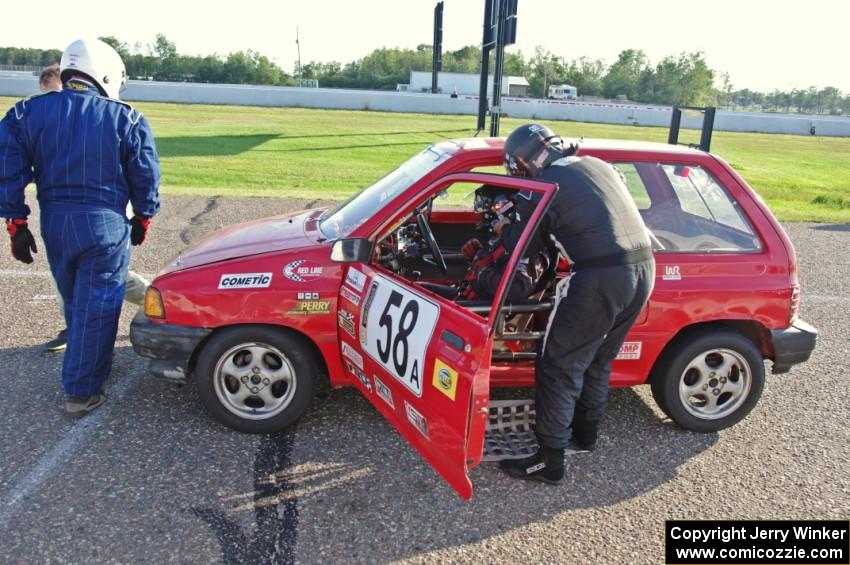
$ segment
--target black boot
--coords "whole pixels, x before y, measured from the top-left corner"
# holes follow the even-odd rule
[[[572,423],[572,430],[571,449],[578,451],[587,451],[591,452],[595,450],[597,442],[599,422],[575,418]]]
[[[565,471],[564,464],[564,449],[552,449],[541,446],[536,454],[524,459],[514,460],[504,460],[500,462],[500,466],[506,473],[515,478],[530,480],[535,480],[555,485],[560,484],[563,480]]]

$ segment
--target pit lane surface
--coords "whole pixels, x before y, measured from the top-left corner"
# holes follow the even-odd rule
[[[471,502],[461,501],[356,391],[343,389],[317,401],[295,429],[272,436],[243,436],[217,425],[203,413],[193,386],[178,388],[145,375],[147,362],[134,354],[126,336],[134,308],[124,307],[107,404],[77,424],[63,419],[60,378],[61,354],[44,355],[38,346],[62,328],[43,251],[31,266],[12,261],[4,244],[0,258],[0,391],[0,562],[161,562],[286,563],[419,561],[456,562],[527,560],[538,562],[662,562],[664,519],[849,518],[850,514],[850,397],[848,379],[850,324],[850,226],[793,224],[785,227],[797,247],[802,287],[802,317],[821,331],[813,358],[787,375],[769,376],[764,394],[752,415],[730,430],[708,435],[688,433],[662,420],[647,387],[612,392],[598,452],[569,458],[569,479],[559,488],[508,479],[490,462],[472,471],[476,494]],[[188,244],[225,225],[312,205],[316,202],[250,199],[167,197],[146,243],[133,251],[132,268],[152,274]],[[38,213],[31,215],[36,234]]]

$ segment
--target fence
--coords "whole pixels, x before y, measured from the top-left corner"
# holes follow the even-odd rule
[[[401,93],[397,92],[316,88],[310,89],[265,86],[131,81],[122,98],[130,101],[292,107],[446,114],[478,115],[478,96],[465,96],[453,98],[446,94]],[[620,103],[502,97],[502,111],[513,118],[565,120],[600,123],[668,127],[671,116],[671,107]],[[850,137],[850,118],[745,112],[717,111],[714,130],[825,136]],[[25,96],[38,92],[37,77],[0,76],[0,95]],[[700,129],[701,118],[684,115],[682,128]]]

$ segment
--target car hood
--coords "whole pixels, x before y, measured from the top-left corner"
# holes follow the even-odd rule
[[[185,250],[159,273],[160,276],[173,272],[232,259],[271,252],[301,248],[314,245],[324,239],[318,228],[318,219],[322,210],[308,210],[284,215],[269,217],[231,226],[217,231],[210,236]]]

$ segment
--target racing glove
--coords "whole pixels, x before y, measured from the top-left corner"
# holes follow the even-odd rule
[[[37,253],[37,247],[33,236],[28,227],[27,220],[24,218],[7,219],[6,226],[11,239],[11,252],[14,258],[24,263],[28,264],[33,263],[32,253]]]
[[[483,247],[482,243],[477,239],[470,239],[461,247],[461,252],[466,258],[470,262],[474,261],[476,255]]]
[[[147,232],[152,219],[136,215],[131,220],[131,232],[130,237],[132,246],[136,246],[140,245],[145,241]]]

